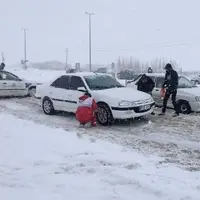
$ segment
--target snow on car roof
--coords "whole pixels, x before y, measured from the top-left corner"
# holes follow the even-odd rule
[[[66,73],[62,75],[76,76],[78,76],[82,77],[85,76],[98,75],[108,75],[109,77],[109,74],[103,73],[89,72],[77,72],[73,73]]]

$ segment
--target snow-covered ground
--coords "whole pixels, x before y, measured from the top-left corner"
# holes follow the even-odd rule
[[[113,199],[126,200],[133,199],[148,200],[161,199],[165,200],[172,199],[188,199],[199,200],[200,196],[200,172],[191,172],[182,170],[172,165],[163,163],[164,159],[154,156],[145,156],[127,148],[96,139],[95,135],[92,137],[72,131],[65,131],[61,129],[52,128],[25,120],[20,119],[12,115],[1,113],[0,118],[1,122],[0,143],[0,199],[7,200],[19,199],[40,200],[46,199],[59,200],[66,199],[77,200],[81,199],[94,200],[108,200]]]
[[[0,199],[6,200],[21,199],[39,200],[48,199],[56,200],[69,199],[75,200],[82,199],[117,199],[122,200],[137,199],[146,200],[167,199],[175,200],[179,199],[186,200],[200,200],[200,114],[182,115],[176,118],[171,118],[172,112],[170,109],[165,117],[152,116],[151,120],[134,120],[130,122],[116,123],[111,127],[103,127],[99,126],[87,129],[79,128],[74,116],[66,113],[60,113],[54,116],[48,116],[43,113],[36,100],[32,98],[25,98],[19,99],[16,98],[12,99],[0,99],[0,121],[1,125],[0,138]],[[26,71],[11,69],[15,74],[22,78],[39,82],[47,81],[58,75],[61,71],[54,71],[29,69]]]

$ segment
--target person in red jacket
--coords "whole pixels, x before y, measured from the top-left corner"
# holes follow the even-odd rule
[[[96,113],[98,109],[98,107],[95,100],[91,96],[87,91],[83,96],[79,97],[79,101],[78,106],[76,113],[76,119],[81,123],[79,124],[84,125],[90,122],[91,124],[91,126],[96,126]]]

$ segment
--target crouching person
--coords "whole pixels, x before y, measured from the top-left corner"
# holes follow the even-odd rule
[[[84,125],[90,122],[91,124],[91,126],[96,126],[96,113],[98,109],[98,107],[95,100],[91,96],[87,91],[83,96],[79,97],[79,101],[78,106],[76,113],[76,119],[79,121],[80,125]]]
[[[145,74],[144,73],[138,82],[137,85],[138,87],[136,88],[140,91],[150,94],[152,97],[152,92],[155,86],[155,83],[152,78],[148,76]],[[150,114],[155,115],[155,113],[153,112]]]

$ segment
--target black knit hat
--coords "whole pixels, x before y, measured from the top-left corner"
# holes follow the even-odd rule
[[[164,68],[166,70],[171,70],[172,69],[172,65],[169,63],[168,62]]]

